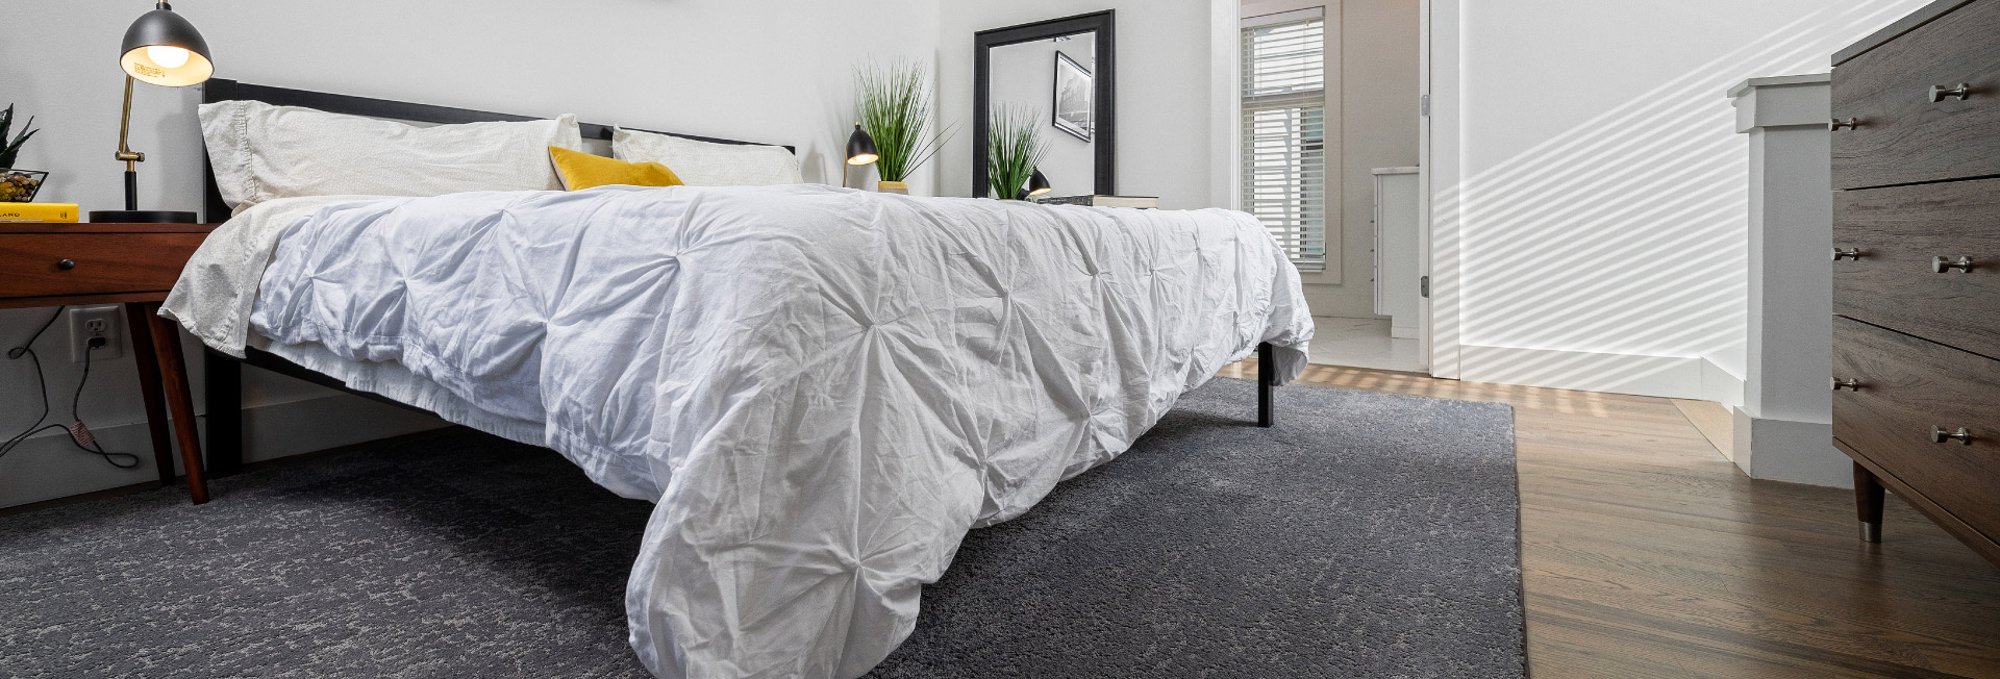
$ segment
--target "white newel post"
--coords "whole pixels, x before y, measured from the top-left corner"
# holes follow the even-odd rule
[[[1738,131],[1749,135],[1750,187],[1747,371],[1743,404],[1735,409],[1731,458],[1750,477],[1851,488],[1851,464],[1831,443],[1829,374],[1831,363],[1831,263],[1832,195],[1830,173],[1830,86],[1827,74],[1753,78],[1729,90],[1737,111]]]

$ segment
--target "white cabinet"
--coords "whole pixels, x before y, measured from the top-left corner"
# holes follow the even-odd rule
[[[1395,338],[1416,338],[1419,332],[1420,298],[1420,263],[1419,240],[1420,214],[1418,168],[1412,167],[1374,168],[1375,190],[1374,218],[1375,236],[1374,296],[1375,314],[1391,318],[1391,335]]]

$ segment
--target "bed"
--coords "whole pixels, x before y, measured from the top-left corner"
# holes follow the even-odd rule
[[[231,239],[254,227],[276,235],[250,299],[201,292],[198,255],[166,308],[207,345],[210,470],[231,473],[241,464],[240,375],[245,364],[436,414],[450,421],[556,450],[607,490],[656,503],[626,595],[632,647],[646,667],[663,677],[857,677],[869,671],[911,632],[923,586],[943,573],[966,530],[1019,517],[1059,482],[1115,458],[1171,407],[1175,399],[1235,360],[1259,358],[1257,424],[1273,425],[1272,390],[1302,371],[1312,326],[1295,269],[1252,218],[1238,213],[1061,208],[971,199],[923,199],[803,185],[753,188],[594,189],[580,192],[490,192],[299,203],[293,212],[249,210],[216,232]],[[211,80],[205,101],[253,101],[431,124],[527,120],[532,118]],[[208,305],[245,304],[239,340],[200,319]],[[207,203],[211,220],[229,213],[211,172]],[[610,139],[612,127],[582,124],[584,138]]]

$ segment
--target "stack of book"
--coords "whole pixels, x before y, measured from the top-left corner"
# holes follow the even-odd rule
[[[42,222],[75,223],[79,221],[79,208],[78,204],[60,203],[26,203],[0,202],[0,222]]]
[[[1129,196],[1083,195],[1081,196],[1055,197],[1041,198],[1038,202],[1051,205],[1075,205],[1105,207],[1143,208],[1158,208],[1159,198],[1151,196]]]

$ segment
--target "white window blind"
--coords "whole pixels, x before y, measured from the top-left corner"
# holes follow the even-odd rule
[[[1317,272],[1325,269],[1327,235],[1325,21],[1322,8],[1244,19],[1242,31],[1242,197],[1245,211],[1259,218],[1301,271]]]

